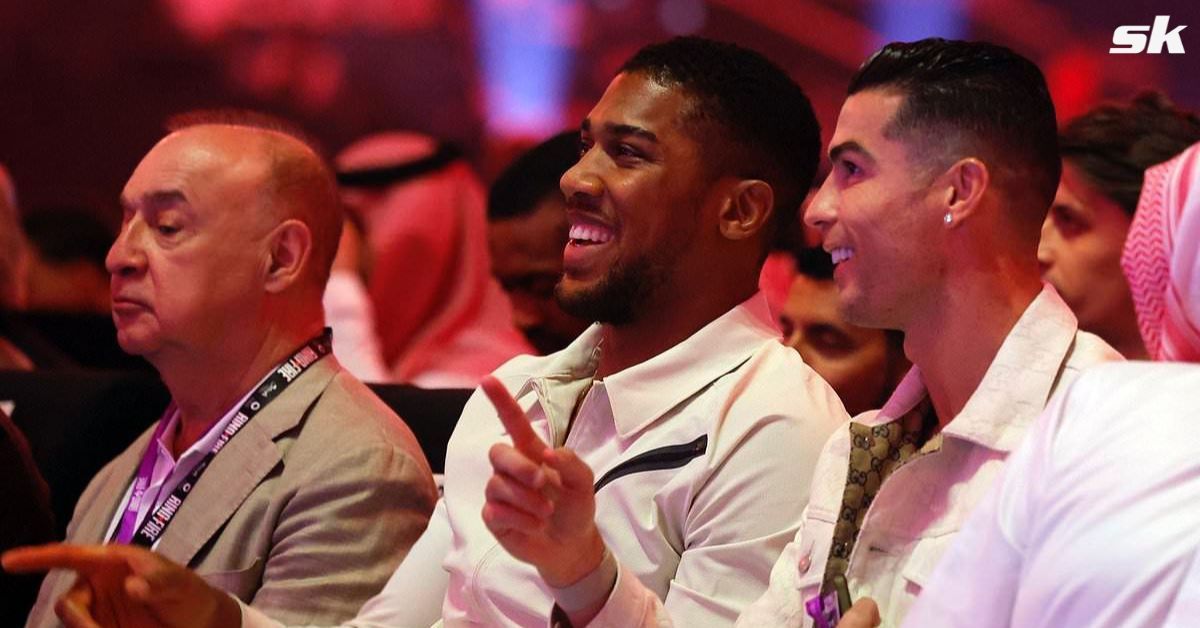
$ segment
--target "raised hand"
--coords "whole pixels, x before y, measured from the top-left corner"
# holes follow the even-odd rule
[[[52,544],[42,546],[13,549],[1,557],[5,570],[16,573],[31,572],[59,568],[75,571],[78,576],[73,587],[56,602],[55,612],[69,628],[140,628],[152,626],[171,628],[213,628],[239,625],[241,612],[236,601],[227,594],[211,587],[193,572],[141,547],[122,545],[87,546],[66,544]]]
[[[489,376],[482,381],[482,388],[496,408],[502,422],[513,441],[513,446],[499,442],[490,449],[489,456],[494,472],[485,489],[485,503],[482,513],[484,522],[506,550],[515,557],[536,567],[547,584],[554,587],[563,587],[575,583],[598,567],[604,555],[604,545],[595,523],[595,501],[592,470],[570,450],[565,448],[551,449],[534,432],[526,415],[500,382]]]

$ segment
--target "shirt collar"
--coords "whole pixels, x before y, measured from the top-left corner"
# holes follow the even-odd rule
[[[618,434],[624,437],[639,431],[723,375],[737,368],[765,343],[779,338],[765,298],[759,291],[753,296],[706,325],[688,338],[653,358],[605,378],[604,384]],[[553,355],[542,374],[530,377],[518,388],[518,397],[532,390],[537,379],[559,380],[556,384],[592,378],[596,370],[601,349],[602,325],[596,324],[589,328],[565,349]]]
[[[723,375],[734,370],[748,359],[767,341],[778,341],[779,333],[773,322],[765,296],[759,291],[753,296],[708,324],[682,342],[651,359],[605,378],[605,386],[612,408],[618,434],[624,437],[640,430]]]
[[[1005,339],[978,386],[958,415],[943,430],[941,434],[970,441],[997,451],[1008,452],[1017,446],[1029,425],[1041,414],[1052,392],[1077,331],[1077,319],[1051,286],[1045,285],[1039,295],[1031,302]],[[908,412],[928,394],[919,369],[915,365],[903,379],[882,409],[855,420],[870,425],[886,423]]]

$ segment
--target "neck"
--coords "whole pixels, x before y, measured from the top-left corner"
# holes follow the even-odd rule
[[[313,325],[288,329],[272,328],[253,335],[243,334],[236,338],[206,347],[204,351],[190,352],[185,356],[162,357],[153,361],[180,412],[180,425],[172,444],[176,457],[201,438],[259,381],[303,344],[322,331],[322,322]]]
[[[960,281],[947,281],[932,306],[919,313],[920,319],[905,327],[905,353],[920,370],[939,420],[939,430],[956,417],[976,390],[1005,340],[1021,316],[1041,291],[1041,283],[1035,272],[997,277],[990,273],[963,273]]]
[[[1105,321],[1095,327],[1089,325],[1086,330],[1095,333],[1108,343],[1124,357],[1129,360],[1149,360],[1150,356],[1142,338],[1131,297],[1129,298],[1122,309],[1122,315],[1111,321]]]
[[[699,330],[753,295],[757,284],[742,282],[741,286],[701,288],[687,296],[657,299],[655,304],[647,303],[638,320],[622,325],[604,325],[603,343],[596,374],[596,378],[603,378],[651,359],[683,341]],[[697,294],[703,294],[706,298],[697,298]]]

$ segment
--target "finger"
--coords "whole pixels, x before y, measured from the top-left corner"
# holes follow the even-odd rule
[[[516,481],[526,485],[534,489],[538,489],[546,483],[546,471],[540,463],[533,460],[517,449],[504,443],[496,443],[489,449],[488,456],[495,473],[506,475],[511,477]]]
[[[38,572],[56,568],[63,568],[88,573],[125,568],[124,561],[117,553],[110,551],[110,546],[89,546],[65,544],[49,544],[47,545],[17,548],[4,553],[0,560],[5,570],[14,573]]]
[[[543,519],[548,517],[554,512],[554,507],[550,501],[538,491],[509,480],[499,475],[494,475],[488,482],[485,488],[485,497],[488,503],[502,504],[516,509],[526,513],[533,517]]]
[[[879,625],[881,621],[877,605],[873,599],[869,598],[861,598],[855,602],[839,622],[837,628],[873,628]]]
[[[517,449],[534,460],[540,462],[547,448],[546,444],[535,433],[526,414],[504,386],[495,377],[488,375],[481,381],[481,387],[495,408],[502,423]]]
[[[544,520],[533,517],[528,514],[503,504],[489,502],[484,505],[482,512],[482,517],[487,527],[494,535],[499,536],[510,531],[519,532],[523,534],[533,533],[544,529]]]
[[[561,479],[561,486],[568,490],[580,491],[585,490],[591,493],[594,480],[594,476],[589,466],[578,457],[570,448],[560,448],[551,451],[545,458],[545,464],[557,473]]]
[[[93,602],[93,591],[86,581],[79,577],[68,591],[56,601],[54,609],[57,616],[68,628],[99,628],[99,625],[89,612]]]

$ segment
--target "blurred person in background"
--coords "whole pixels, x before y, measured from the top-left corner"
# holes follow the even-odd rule
[[[1080,328],[1095,333],[1129,359],[1145,359],[1148,353],[1140,335],[1129,288],[1119,269],[1121,254],[1142,186],[1144,169],[1172,158],[1200,138],[1200,117],[1175,107],[1164,95],[1147,91],[1127,103],[1102,105],[1068,123],[1060,134],[1060,150],[1063,160],[1063,174],[1051,209],[1044,223],[1038,254],[1045,280],[1053,285],[1078,317]]]
[[[9,506],[0,513],[0,550],[33,543],[45,542],[53,539],[55,527],[49,499],[49,491],[34,462],[27,440],[7,414],[12,410],[0,409],[0,502]],[[23,306],[25,290],[24,280],[27,251],[19,224],[15,187],[5,168],[0,164],[0,310],[5,311]],[[41,579],[41,575],[19,576],[0,573],[0,625],[20,625],[35,599]],[[0,318],[0,369],[32,369],[33,361],[7,337],[11,326],[5,318]]]
[[[20,346],[18,336],[22,330],[14,329],[17,323],[5,314],[25,308],[28,292],[28,246],[21,229],[15,187],[6,169],[0,164],[0,314],[6,315],[0,317],[0,369],[14,369],[31,370],[35,363]]]
[[[24,216],[22,224],[29,246],[28,298],[25,306],[30,310],[45,311],[91,313],[109,317],[109,276],[103,262],[115,234],[97,216],[95,212],[81,207],[63,206],[38,209]]]
[[[794,254],[796,271],[779,317],[784,342],[798,351],[806,362],[834,388],[851,416],[882,406],[910,367],[903,350],[903,332],[862,327],[849,323],[839,311],[837,287],[833,279],[833,264],[829,254],[819,248],[802,248]]]
[[[493,273],[512,301],[515,324],[540,354],[546,355],[564,348],[592,322],[565,313],[555,299],[554,288],[562,276],[563,251],[568,241],[568,225],[565,199],[559,186],[561,176],[578,161],[580,151],[579,131],[571,130],[554,136],[521,155],[501,173],[490,188],[488,200],[488,240]]]
[[[433,388],[476,386],[482,377],[515,355],[533,352],[512,322],[511,304],[492,275],[488,252],[484,190],[467,163],[453,149],[426,136],[403,132],[387,132],[363,138],[343,150],[335,159],[343,202],[361,220],[371,261],[366,286],[374,311],[380,354],[392,381]]]

